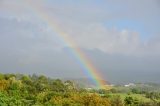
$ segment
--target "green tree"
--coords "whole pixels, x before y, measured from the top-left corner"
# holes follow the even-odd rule
[[[125,100],[124,100],[126,105],[132,105],[134,100],[133,99],[133,98],[129,96],[130,97],[126,97]]]
[[[111,106],[123,106],[124,105],[122,100],[120,96],[118,95],[119,96],[114,96],[111,100]]]

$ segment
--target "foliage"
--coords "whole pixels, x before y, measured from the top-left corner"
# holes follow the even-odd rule
[[[110,101],[106,98],[101,97],[98,93],[92,93],[88,92],[84,89],[76,87],[76,86],[73,82],[69,81],[70,80],[64,82],[59,79],[51,79],[46,77],[42,75],[40,76],[35,75],[30,76],[19,74],[0,74],[0,106],[110,106]]]
[[[0,106],[159,106],[160,104],[159,100],[160,96],[159,92],[143,92],[143,96],[141,91],[138,90],[140,89],[130,89],[132,90],[127,89],[127,93],[124,89],[120,89],[114,88],[109,90],[99,89],[93,89],[89,90],[84,88],[81,88],[75,84],[71,81],[63,81],[59,79],[54,79],[46,78],[48,77],[42,75],[40,76],[34,74],[31,76],[20,74],[0,74]],[[144,97],[143,98],[146,98],[150,100],[148,101],[143,101],[141,97],[137,97],[140,95]],[[117,92],[121,92],[120,94],[116,95]],[[121,93],[124,92],[126,93]]]
[[[123,101],[119,95],[115,96],[111,99],[111,105],[114,106],[123,106],[124,105]]]

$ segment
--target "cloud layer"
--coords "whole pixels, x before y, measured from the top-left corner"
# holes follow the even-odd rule
[[[73,39],[77,44],[91,59],[96,67],[98,67],[108,80],[115,82],[118,80],[123,79],[123,81],[130,80],[128,79],[135,80],[130,76],[139,76],[138,81],[158,81],[159,79],[156,75],[160,75],[159,71],[160,67],[158,63],[160,63],[160,34],[159,30],[160,26],[159,22],[160,16],[159,0],[141,0],[127,1],[123,0],[117,1],[105,0],[92,2],[91,0],[73,2],[72,0],[67,2],[52,1],[50,0],[42,1],[35,0],[33,4],[35,4],[46,12],[58,25],[59,29]],[[20,0],[8,1],[10,0],[1,0],[0,5],[0,65],[2,72],[6,72],[41,73],[56,77],[80,77],[86,77],[77,63],[72,57],[65,49],[67,45],[60,41],[64,38],[59,39],[59,32],[51,28],[37,13],[24,2]],[[118,77],[116,72],[122,72]],[[141,74],[144,73],[145,77]],[[135,73],[141,73],[138,75]]]

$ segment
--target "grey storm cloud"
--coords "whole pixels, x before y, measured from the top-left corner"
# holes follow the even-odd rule
[[[159,0],[143,0],[139,1],[137,0],[131,1],[121,0],[117,1],[111,0],[97,2],[100,4],[93,3],[89,0],[87,1],[79,1],[78,4],[74,3],[61,3],[57,1],[53,3],[49,1],[44,4],[36,4],[45,9],[50,16],[54,18],[59,25],[59,29],[72,38],[87,56],[89,56],[93,63],[100,71],[104,75],[106,79],[112,82],[123,81],[148,81],[159,82],[160,68],[160,51],[159,22],[160,15]],[[27,73],[31,74],[34,73],[45,74],[52,77],[86,77],[77,61],[67,50],[66,44],[62,43],[58,33],[44,22],[41,18],[26,6],[24,2],[17,0],[12,1],[6,0],[1,0],[0,3],[0,72],[6,72],[4,73],[12,72]],[[150,32],[150,37],[143,40],[140,32],[127,28],[119,29],[115,26],[107,28],[105,23],[115,21],[125,20],[126,19],[133,20],[145,26],[145,30]]]

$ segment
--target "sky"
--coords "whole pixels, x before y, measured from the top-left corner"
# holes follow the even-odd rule
[[[76,45],[87,55],[94,65],[107,81],[115,83],[118,82],[156,82],[160,83],[160,31],[160,0],[85,0],[33,0],[35,1],[29,0],[28,1],[22,0],[0,0],[0,72],[7,73],[43,74],[55,78],[83,78],[87,77],[80,67],[78,63],[68,51],[70,47],[65,43],[62,42],[62,38],[59,37],[61,34],[48,23],[35,11],[34,7],[38,7],[53,20],[60,31],[66,34],[76,42]]]

